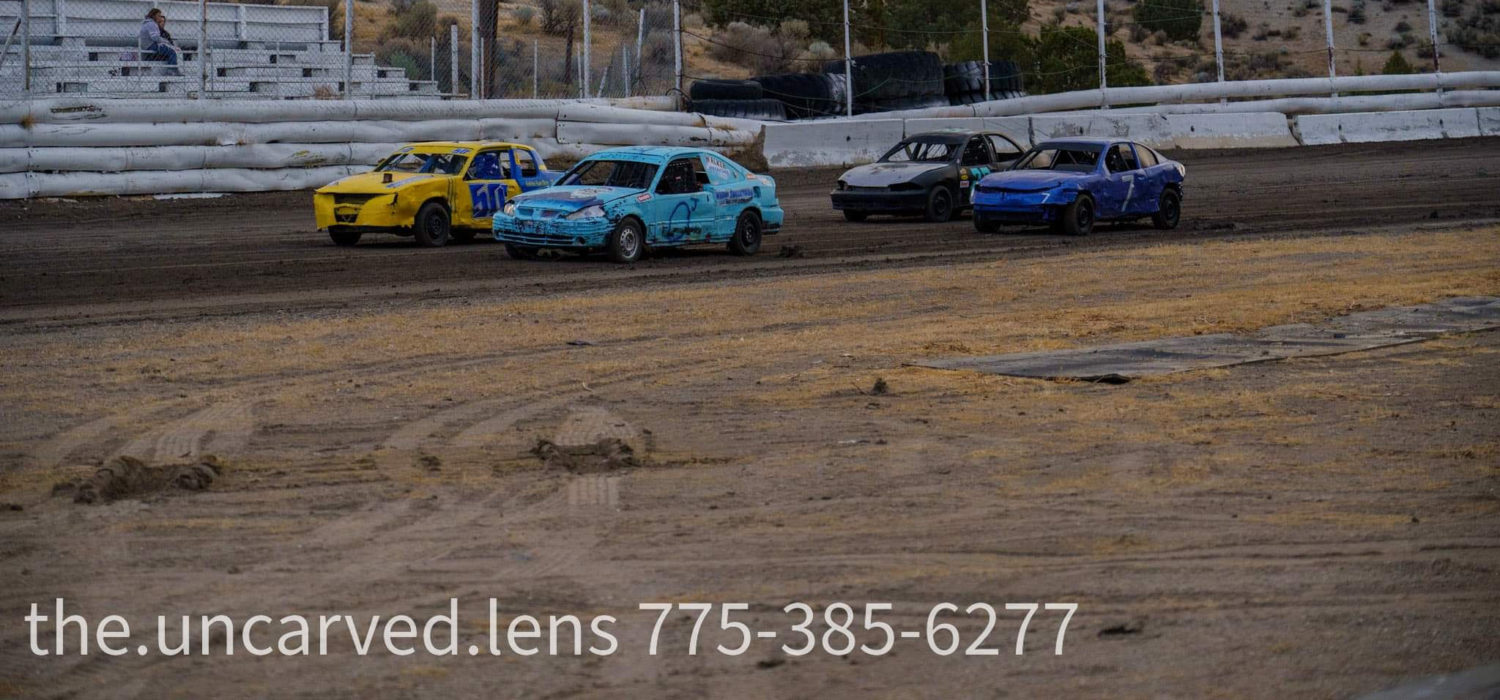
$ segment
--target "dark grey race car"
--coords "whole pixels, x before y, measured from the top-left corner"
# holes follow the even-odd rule
[[[841,210],[848,221],[861,221],[871,214],[922,214],[928,221],[943,222],[970,206],[973,186],[987,174],[1006,168],[1020,157],[1025,149],[1003,134],[989,132],[941,131],[908,136],[874,163],[853,168],[841,175],[831,196],[834,209]]]

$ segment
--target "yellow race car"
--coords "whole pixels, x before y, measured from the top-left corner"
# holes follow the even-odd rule
[[[548,171],[541,157],[528,145],[499,142],[427,142],[405,145],[379,163],[372,172],[348,176],[316,190],[313,198],[318,229],[327,230],[334,243],[341,246],[354,246],[366,232],[385,232],[414,237],[421,246],[440,247],[452,239],[466,241],[491,229],[491,218],[512,197],[523,192],[550,186],[561,173]]]

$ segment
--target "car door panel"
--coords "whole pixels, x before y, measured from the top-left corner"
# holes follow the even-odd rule
[[[703,189],[696,179],[696,172],[687,159],[674,159],[663,171],[655,193],[649,202],[658,219],[648,225],[648,241],[655,244],[676,245],[706,241],[714,227],[715,210],[714,193]],[[679,177],[676,188],[668,187],[669,178]],[[689,162],[685,175],[678,162]]]

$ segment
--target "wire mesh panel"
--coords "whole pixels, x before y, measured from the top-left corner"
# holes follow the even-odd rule
[[[410,97],[466,99],[617,97],[666,94],[678,87],[678,41],[681,45],[683,87],[702,84],[694,103],[734,116],[796,118],[974,102],[1033,94],[1136,85],[1273,78],[1500,68],[1500,4],[1486,0],[1303,0],[1276,3],[1235,0],[1107,0],[1101,5],[1081,0],[990,0],[956,3],[933,0],[888,0],[849,3],[848,39],[853,62],[846,65],[843,3],[832,0],[688,0],[680,4],[681,32],[676,31],[671,0],[260,0],[253,2],[166,0],[0,0],[0,94],[296,99],[380,99]]]

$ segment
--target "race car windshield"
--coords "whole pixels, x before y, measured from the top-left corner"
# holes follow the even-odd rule
[[[557,184],[562,186],[575,185],[617,187],[633,189],[648,189],[658,167],[654,164],[632,161],[600,159],[582,162],[566,174]]]
[[[433,173],[451,175],[458,174],[462,169],[465,157],[460,154],[441,154],[408,152],[394,155],[375,168],[375,172]]]
[[[1100,149],[1080,147],[1046,147],[1034,149],[1013,167],[1018,170],[1053,170],[1077,172],[1090,172],[1094,169],[1100,153]]]
[[[956,150],[957,146],[951,143],[930,141],[914,141],[901,142],[881,158],[881,162],[946,162],[951,159]]]

